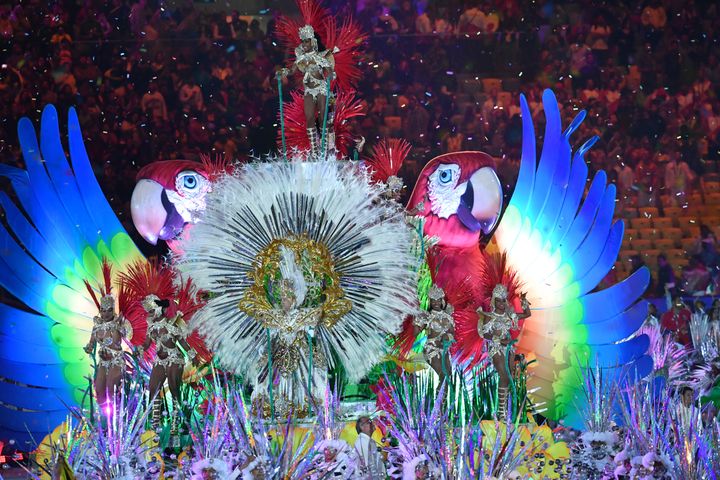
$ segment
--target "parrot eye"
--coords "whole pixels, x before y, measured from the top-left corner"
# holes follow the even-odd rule
[[[207,179],[197,172],[193,171],[183,171],[176,176],[175,184],[177,192],[182,196],[187,198],[190,197],[195,197],[203,195],[210,189],[210,184]]]
[[[441,184],[448,184],[452,182],[453,178],[453,173],[451,169],[446,169],[439,171],[439,176],[438,178]]]
[[[197,181],[195,177],[190,175],[186,175],[183,179],[183,184],[185,188],[189,189],[193,189],[197,187]]]

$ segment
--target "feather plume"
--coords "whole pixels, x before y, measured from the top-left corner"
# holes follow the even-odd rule
[[[521,286],[520,281],[515,270],[509,267],[506,252],[491,254],[486,251],[483,251],[484,262],[480,277],[480,285],[482,292],[483,308],[487,310],[491,308],[492,292],[496,285],[500,284],[504,285],[507,289],[508,294],[507,299],[512,304],[519,294]]]
[[[175,299],[168,310],[168,315],[175,315],[178,311],[183,313],[183,319],[189,324],[196,313],[205,306],[205,302],[200,293],[189,277],[187,280],[181,282],[175,294]],[[191,333],[187,336],[187,343],[193,348],[203,361],[208,361],[213,357],[196,329],[192,329]]]
[[[335,134],[335,143],[337,151],[342,155],[347,155],[350,147],[355,138],[349,127],[349,120],[356,117],[364,116],[363,106],[361,102],[352,91],[340,91],[336,96],[334,109],[335,113],[333,126]],[[292,91],[290,100],[284,103],[284,109],[286,144],[289,151],[307,152],[310,148],[310,143],[307,133],[304,109],[304,98],[301,91]],[[281,132],[278,132],[278,147],[282,145]]]
[[[381,139],[373,148],[371,156],[365,160],[365,164],[371,169],[371,179],[375,182],[387,183],[389,177],[397,175],[405,159],[410,152],[411,146],[405,139]]]
[[[257,376],[267,365],[254,352],[264,352],[267,344],[267,332],[262,323],[237,308],[252,281],[249,276],[256,262],[256,256],[275,240],[304,234],[327,249],[345,297],[352,305],[351,310],[330,327],[319,324],[315,333],[318,346],[333,367],[336,358],[343,364],[351,381],[358,380],[385,354],[385,336],[397,333],[404,316],[414,313],[416,299],[412,296],[414,279],[410,249],[412,234],[406,225],[401,210],[393,211],[375,201],[382,194],[379,188],[368,184],[354,164],[329,161],[325,162],[275,162],[243,165],[234,175],[221,178],[216,189],[209,195],[204,221],[196,226],[191,237],[181,240],[183,253],[177,256],[177,268],[202,290],[218,293],[191,321],[205,337],[220,363],[232,371],[241,372],[248,381],[257,382]]]
[[[451,353],[458,363],[464,363],[468,361],[467,370],[479,364],[485,358],[483,350],[484,338],[479,334],[478,327],[479,318],[475,309],[469,308],[457,310],[453,313],[453,317],[455,325],[455,336],[456,342],[452,345]]]
[[[133,329],[132,344],[139,345],[145,341],[147,326],[147,314],[142,305],[142,301],[146,296],[153,294],[162,299],[173,298],[175,289],[174,283],[174,274],[172,270],[164,266],[155,257],[148,260],[137,261],[130,265],[127,270],[119,275],[118,282],[120,286],[120,311],[130,323]]]
[[[334,55],[337,88],[341,91],[355,89],[361,76],[361,72],[358,66],[367,37],[357,22],[351,17],[345,18],[340,26],[334,17],[328,16],[324,19],[319,34],[326,48],[330,50],[337,49]]]
[[[276,34],[279,41],[282,46],[291,52],[300,44],[299,29],[305,25],[311,25],[318,34],[322,31],[325,20],[329,17],[330,13],[327,9],[323,8],[319,2],[312,0],[295,0],[301,15],[301,20],[296,20],[286,16],[281,16],[276,24]]]
[[[106,257],[103,257],[102,262],[103,288],[101,292],[103,296],[108,295],[112,293],[112,266]]]
[[[94,290],[90,284],[87,280],[84,280],[84,284],[86,288],[89,293],[91,298],[98,309],[99,311],[100,307],[100,303]]]
[[[220,176],[227,174],[231,174],[234,168],[234,159],[225,158],[225,156],[221,154],[215,154],[211,155],[207,154],[201,154],[200,156],[201,162],[206,172],[208,180],[212,183],[216,181]]]

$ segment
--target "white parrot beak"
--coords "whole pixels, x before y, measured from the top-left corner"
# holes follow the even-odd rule
[[[143,238],[151,244],[156,245],[161,231],[167,219],[168,213],[165,208],[161,199],[164,191],[164,187],[153,180],[145,179],[141,179],[136,185],[133,191],[131,199],[131,213],[133,222],[137,230]]]
[[[490,167],[483,167],[473,173],[466,185],[466,189],[460,200],[457,214],[462,223],[473,232],[480,231],[487,234],[495,227],[502,211],[503,201],[502,186],[494,170]]]

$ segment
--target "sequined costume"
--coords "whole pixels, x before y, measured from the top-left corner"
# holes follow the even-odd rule
[[[424,349],[426,360],[429,362],[442,355],[444,350],[444,342],[452,342],[454,339],[451,332],[453,325],[452,310],[452,306],[448,306],[446,309],[439,311],[432,310],[419,316],[418,319],[418,326],[426,331],[427,337],[427,341]]]
[[[320,52],[317,49],[317,43],[313,38],[313,48],[310,52],[306,52],[302,46],[298,46],[295,50],[296,59],[294,64],[303,75],[303,85],[305,95],[311,95],[313,99],[317,99],[318,95],[327,95],[327,83],[324,77],[323,71],[327,69],[334,70],[334,59],[331,51],[327,50]]]
[[[507,289],[503,284],[498,284],[493,291],[492,299],[490,303],[490,310],[487,312],[480,307],[477,312],[481,317],[477,327],[480,335],[485,338],[487,348],[488,356],[492,357],[498,354],[505,354],[505,349],[511,338],[511,331],[518,329],[519,325],[518,321],[519,317],[507,299]],[[501,312],[496,312],[496,300],[505,302],[505,309]],[[524,298],[522,307],[525,311],[529,306]]]
[[[478,325],[482,327],[480,334],[486,339],[488,355],[492,357],[497,354],[503,354],[506,346],[510,338],[510,331],[518,328],[518,317],[515,312],[506,310],[505,312],[497,313],[493,309],[489,312],[481,312],[487,320]]]
[[[173,366],[183,367],[185,363],[185,360],[179,345],[180,342],[184,342],[190,333],[186,327],[182,319],[182,312],[179,312],[175,317],[171,319],[161,314],[161,309],[148,307],[150,313],[148,317],[147,338],[154,342],[156,346],[156,355],[154,364],[166,369]],[[145,305],[151,304],[157,297],[150,295],[145,300]],[[190,350],[188,354],[192,359],[195,355],[194,350]]]
[[[99,315],[94,318],[94,324],[92,332],[92,336],[96,341],[98,345],[98,367],[110,369],[116,367],[124,369],[125,365],[125,357],[122,348],[122,338],[127,337],[127,330],[123,316],[114,316],[111,321],[103,322]]]
[[[293,411],[301,415],[307,410],[306,390],[308,386],[307,379],[312,369],[312,397],[322,398],[327,385],[327,359],[323,351],[315,345],[314,336],[315,330],[322,319],[322,308],[312,308],[293,309],[287,312],[281,308],[275,308],[262,315],[262,319],[277,335],[272,344],[273,368],[279,376],[276,380],[274,407],[276,415],[283,416]],[[254,393],[255,398],[262,398],[265,402],[268,389],[267,376]],[[263,348],[259,353],[261,364],[268,364],[267,348]],[[311,341],[313,345],[312,352],[312,360],[310,360],[310,347]]]
[[[328,50],[318,51],[318,45],[315,35],[314,29],[308,24],[299,29],[299,36],[302,41],[310,40],[311,44],[311,51],[306,51],[302,45],[296,47],[294,52],[295,56],[294,66],[303,74],[303,85],[305,95],[311,95],[313,99],[317,99],[318,95],[327,95],[327,86],[324,71],[329,69],[332,72],[330,77],[334,76],[334,68],[335,64],[333,56],[333,51]]]

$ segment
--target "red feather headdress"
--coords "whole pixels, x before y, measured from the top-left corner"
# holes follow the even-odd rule
[[[174,274],[172,270],[164,266],[156,259],[138,261],[130,265],[127,271],[122,273],[119,278],[120,288],[119,303],[121,312],[130,323],[133,329],[132,344],[141,345],[145,341],[147,326],[147,313],[142,305],[143,299],[150,295],[155,295],[160,299],[173,298],[175,289],[173,282]]]
[[[281,44],[293,55],[296,47],[300,44],[299,29],[305,25],[310,25],[320,38],[325,47],[331,51],[338,49],[333,55],[335,63],[336,83],[340,90],[346,90],[354,88],[361,76],[358,65],[367,36],[356,21],[351,18],[346,18],[338,27],[338,23],[331,15],[329,11],[321,6],[319,2],[312,0],[296,0],[302,19],[298,21],[285,16],[281,17],[277,23],[276,34]]]

